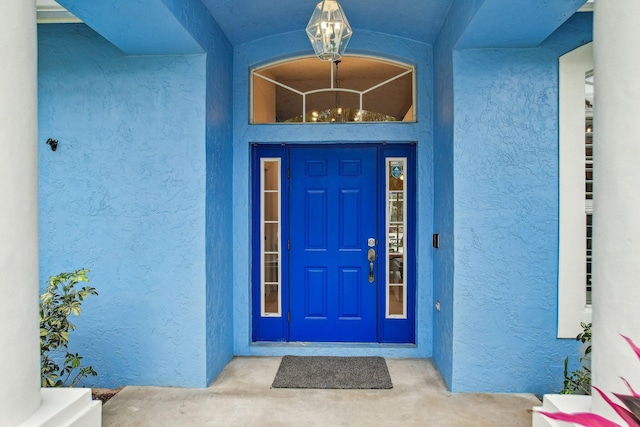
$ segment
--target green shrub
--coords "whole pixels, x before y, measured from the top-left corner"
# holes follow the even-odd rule
[[[576,336],[576,340],[588,345],[584,348],[584,355],[579,359],[582,365],[581,368],[574,370],[570,375],[568,372],[568,364],[569,358],[567,357],[564,362],[564,387],[560,394],[582,394],[591,395],[591,381],[590,358],[591,351],[592,323],[587,323],[581,322],[581,326],[584,331]]]
[[[631,394],[612,393],[623,405],[618,404],[599,388],[595,386],[592,387],[601,397],[629,427],[640,427],[640,396],[623,377],[622,379]],[[587,427],[622,427],[617,423],[612,421],[598,414],[589,412],[575,413],[569,413],[559,412],[551,413],[543,411],[538,411],[543,415],[552,419]],[[632,349],[638,359],[640,359],[640,348],[628,336],[620,335],[625,339]],[[582,324],[586,334],[588,328],[588,336],[583,343],[591,340],[590,329],[591,324],[586,325]]]
[[[81,314],[81,302],[90,295],[99,295],[93,287],[85,286],[78,290],[74,289],[77,283],[90,281],[86,275],[90,270],[83,269],[70,273],[63,273],[49,278],[48,285],[45,291],[40,297],[40,332],[41,354],[41,387],[65,386],[72,387],[77,385],[84,377],[97,375],[96,371],[90,366],[86,367],[81,366],[82,357],[77,353],[71,353],[68,348],[69,332],[75,330],[75,325],[69,321],[69,317],[72,313],[77,316]]]

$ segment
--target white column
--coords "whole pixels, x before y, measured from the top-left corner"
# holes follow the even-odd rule
[[[0,366],[2,370],[2,379],[0,383],[0,426],[14,426],[24,421],[37,411],[40,405],[38,299],[38,210],[37,131],[37,44],[35,0],[2,0],[2,11],[0,15]]]
[[[594,192],[593,331],[592,383],[605,391],[626,392],[625,388],[619,377],[624,376],[636,389],[640,389],[640,363],[619,334],[627,335],[640,345],[640,90],[640,0],[596,0],[595,7],[594,40],[595,82],[594,127]],[[593,397],[593,411],[614,418],[606,403],[598,397]]]

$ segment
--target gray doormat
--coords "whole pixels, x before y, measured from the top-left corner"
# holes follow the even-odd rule
[[[389,389],[393,387],[385,360],[381,357],[332,357],[310,356],[284,356],[272,385],[273,388],[304,388],[327,389]]]

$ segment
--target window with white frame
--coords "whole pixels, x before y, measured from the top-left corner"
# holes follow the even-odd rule
[[[585,74],[585,203],[586,225],[586,273],[585,277],[586,283],[586,304],[590,305],[592,301],[592,272],[591,268],[592,264],[592,228],[593,206],[593,119],[594,91],[594,74],[592,69]]]
[[[386,264],[386,318],[407,319],[407,293],[406,272],[407,264],[405,260],[408,255],[405,251],[405,232],[407,224],[407,214],[406,209],[407,195],[405,182],[407,169],[407,157],[390,157],[385,159],[386,175],[386,227],[387,232],[386,243],[388,250],[388,260]]]
[[[273,123],[290,123],[389,122],[416,121],[414,88],[415,70],[413,66],[393,61],[363,56],[346,55],[336,61],[318,61],[316,57],[303,57],[284,60],[262,66],[251,70],[251,92],[250,123],[254,124]]]
[[[559,195],[559,259],[558,282],[558,338],[573,338],[582,331],[580,322],[591,322],[591,266],[592,256],[591,245],[592,225],[593,169],[592,142],[593,120],[593,49],[591,42],[562,56],[559,61],[560,130],[559,135],[559,178],[560,182]]]
[[[280,243],[281,227],[281,195],[280,170],[281,166],[279,158],[261,158],[260,192],[261,200],[260,221],[261,281],[261,317],[280,317],[282,312],[281,296],[282,292],[281,261],[281,247]]]

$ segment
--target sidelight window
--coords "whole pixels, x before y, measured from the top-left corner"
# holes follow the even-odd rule
[[[593,92],[593,44],[589,43],[563,55],[559,60],[559,113],[559,247],[558,270],[558,338],[574,338],[581,331],[580,322],[590,323],[591,319],[591,299],[592,283],[591,276],[592,254],[592,199],[594,190],[593,171]]]
[[[385,162],[386,166],[386,245],[388,257],[386,265],[386,318],[407,318],[407,297],[406,268],[405,233],[407,224],[406,213],[406,166],[407,158],[387,158]]]
[[[260,248],[261,258],[261,315],[267,317],[280,317],[282,311],[281,296],[282,292],[281,257],[281,247],[280,243],[281,229],[281,187],[280,176],[281,162],[279,158],[261,158],[260,190],[261,194],[260,230],[261,242]]]

